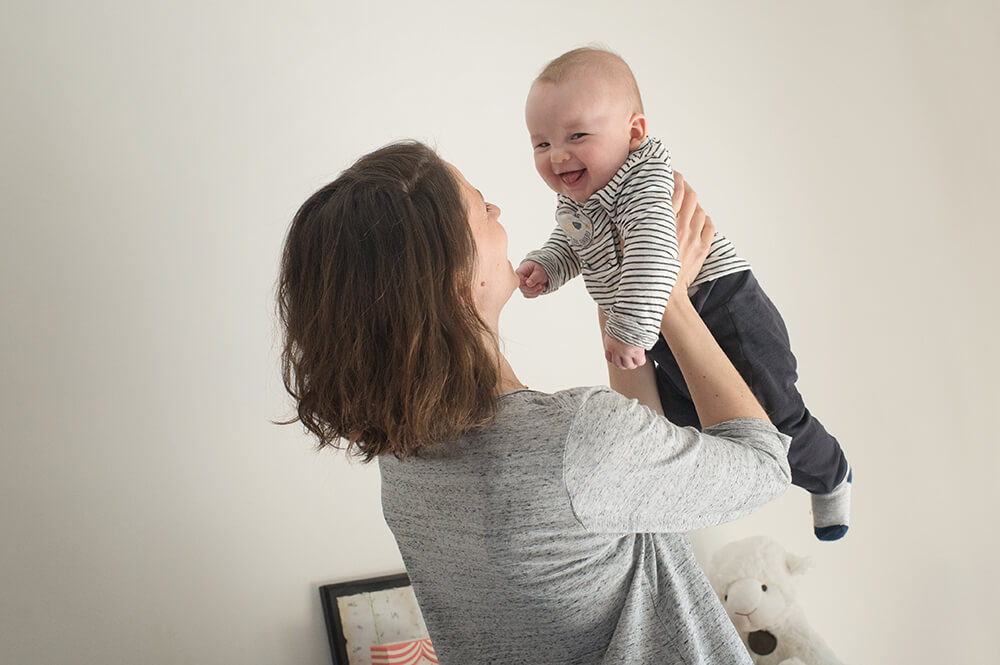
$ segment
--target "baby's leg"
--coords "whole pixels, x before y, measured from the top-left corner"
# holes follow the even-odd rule
[[[808,410],[796,388],[796,362],[791,350],[785,326],[777,310],[761,289],[750,271],[721,278],[700,286],[692,301],[718,342],[746,381],[778,429],[792,438],[789,456],[793,483],[809,491],[812,497],[815,534],[822,540],[831,540],[843,537],[849,525],[850,483],[852,479],[848,463],[838,442]],[[648,355],[656,362],[664,411],[669,419],[674,414],[684,418],[688,408],[674,403],[691,400],[682,376],[669,349],[661,339]]]

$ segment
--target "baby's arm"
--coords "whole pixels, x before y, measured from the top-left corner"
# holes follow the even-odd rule
[[[679,266],[676,224],[672,202],[674,180],[668,157],[651,159],[633,169],[619,192],[616,208],[615,219],[622,235],[623,248],[621,273],[613,307],[608,313],[608,324],[605,331],[609,336],[630,346],[648,349],[656,343],[666,303],[677,279]]]
[[[564,231],[557,225],[543,247],[528,254],[516,271],[520,279],[520,287],[525,297],[532,298],[538,295],[550,293],[556,290],[569,280],[580,274],[581,267],[579,259],[573,250]]]
[[[695,245],[701,238],[692,234],[687,227],[692,226],[699,230],[706,228],[709,238],[714,237],[715,228],[698,202],[697,193],[688,186],[681,174],[677,171],[674,175],[674,186],[671,197],[671,208],[675,213],[674,227],[676,234],[678,259],[681,259],[676,278],[676,285],[686,292],[701,270],[702,265],[710,250],[710,243],[702,247]],[[607,334],[607,317],[602,310],[600,316],[601,329],[604,333],[604,344],[609,363],[613,361],[610,356],[616,349],[614,343],[627,347],[627,344],[614,339]],[[617,372],[618,381],[626,381],[621,377],[628,373]],[[628,369],[620,363],[614,363],[617,368]],[[639,397],[631,392],[623,392],[630,397]],[[639,362],[635,367],[640,367],[645,363]],[[642,381],[637,378],[629,381]]]
[[[643,366],[630,371],[624,370],[608,362],[609,387],[630,399],[635,399],[658,415],[664,415],[661,404],[655,371],[654,363],[650,362]]]

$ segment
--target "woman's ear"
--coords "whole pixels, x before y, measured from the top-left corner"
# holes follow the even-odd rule
[[[630,138],[629,151],[635,151],[646,137],[646,119],[644,114],[636,113],[631,116],[629,126]]]

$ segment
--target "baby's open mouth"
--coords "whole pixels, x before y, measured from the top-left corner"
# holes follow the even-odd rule
[[[570,171],[559,174],[560,179],[568,186],[573,186],[579,183],[587,169],[579,169],[581,170]]]

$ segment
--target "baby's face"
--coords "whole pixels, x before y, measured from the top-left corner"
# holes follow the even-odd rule
[[[526,121],[533,145],[536,169],[548,186],[556,192],[582,203],[608,183],[625,161],[630,151],[636,148],[642,137],[637,140],[631,129],[633,116],[628,107],[615,93],[616,87],[582,77],[575,77],[560,83],[536,82],[529,93],[526,106]]]

